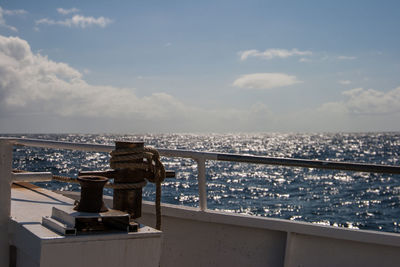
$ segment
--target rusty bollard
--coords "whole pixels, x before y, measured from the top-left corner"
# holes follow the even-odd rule
[[[103,198],[103,189],[108,180],[108,178],[101,176],[82,176],[77,178],[77,179],[81,186],[81,193],[80,200],[78,204],[74,209],[80,212],[88,212],[95,213],[104,212],[108,210],[104,203]]]
[[[141,217],[142,199],[142,188],[135,189],[114,189],[113,200],[113,209],[125,211],[129,213],[133,219]],[[114,176],[114,184],[135,183],[142,182],[152,174],[145,170],[139,169],[135,170],[125,169],[120,169],[116,171],[119,174]],[[115,143],[116,151],[121,150],[135,148],[144,148],[144,142],[128,142],[118,141]],[[137,164],[143,163],[143,157],[138,159],[129,161],[131,162],[135,161]]]

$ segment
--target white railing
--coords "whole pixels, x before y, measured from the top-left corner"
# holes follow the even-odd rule
[[[318,168],[322,169],[345,170],[349,171],[370,172],[394,174],[400,174],[400,166],[392,166],[372,164],[353,163],[311,160],[283,158],[259,156],[253,156],[233,154],[224,153],[204,152],[185,150],[158,149],[161,156],[170,157],[190,158],[196,161],[198,166],[199,206],[200,210],[207,210],[206,177],[206,166],[205,164],[207,160],[238,162],[256,164],[275,165],[293,167]],[[66,149],[96,152],[111,152],[115,147],[110,145],[75,143],[35,139],[13,138],[0,138],[0,139],[13,145],[22,146],[27,146],[58,149]],[[28,177],[40,179],[41,174],[46,181],[49,177],[49,173],[35,174],[24,174],[14,174],[15,179],[24,179],[23,176]]]
[[[26,146],[59,149],[65,149],[96,152],[111,152],[115,147],[109,145],[74,143],[35,139],[15,138],[0,137],[0,266],[8,266],[8,251],[9,247],[8,240],[8,223],[10,215],[11,195],[11,185],[13,181],[27,181],[52,180],[52,174],[47,172],[41,173],[12,173],[12,152],[13,146]],[[223,153],[201,152],[186,150],[158,149],[161,156],[170,157],[190,158],[197,162],[198,175],[199,201],[199,209],[204,212],[207,208],[206,173],[206,160],[238,162],[256,164],[275,165],[297,167],[316,168],[355,171],[400,174],[400,166],[390,166],[369,164],[351,163],[345,163],[325,161],[294,159],[257,156],[249,156]]]

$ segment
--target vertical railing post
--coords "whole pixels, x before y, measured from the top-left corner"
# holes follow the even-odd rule
[[[199,197],[199,207],[201,211],[205,211],[207,208],[207,201],[206,182],[206,170],[205,163],[206,161],[204,157],[201,157],[196,159],[198,167],[198,177]]]
[[[9,224],[11,201],[11,183],[12,161],[12,145],[9,141],[5,140],[0,140],[0,266],[9,266]]]

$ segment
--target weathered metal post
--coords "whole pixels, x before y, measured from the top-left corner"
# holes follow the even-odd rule
[[[201,157],[201,158],[196,159],[198,166],[198,177],[199,197],[199,207],[201,211],[205,211],[207,208],[207,200],[206,181],[206,173],[205,162],[206,162],[205,158]]]
[[[9,220],[10,216],[11,196],[11,183],[12,161],[12,143],[6,140],[0,140],[0,266],[9,266]]]

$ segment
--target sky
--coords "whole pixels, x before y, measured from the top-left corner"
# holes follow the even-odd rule
[[[199,133],[266,132],[341,132],[400,131],[400,1],[339,0],[335,1],[218,1],[118,1],[0,0],[0,133],[158,133],[193,132]]]

